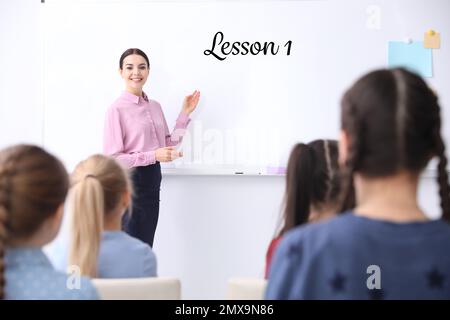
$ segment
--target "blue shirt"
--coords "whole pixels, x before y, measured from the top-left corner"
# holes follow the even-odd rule
[[[27,300],[31,299],[44,300],[57,300],[61,299],[68,300],[83,300],[98,299],[97,292],[89,279],[85,277],[81,277],[79,283],[79,288],[72,288],[76,281],[71,282],[69,278],[74,276],[55,271],[48,259],[40,248],[10,248],[6,250],[5,261],[5,273],[6,285],[5,290],[7,299],[12,299]]]
[[[395,223],[356,216],[350,212],[325,222],[314,223],[297,228],[286,234],[277,251],[270,271],[266,299],[450,299],[450,224],[442,220],[406,223]],[[380,281],[375,288],[377,276]]]
[[[103,231],[98,261],[98,278],[126,278],[149,277],[155,277],[157,274],[157,265],[155,255],[149,245],[121,231]]]

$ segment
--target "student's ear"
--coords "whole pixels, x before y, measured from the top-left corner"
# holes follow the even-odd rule
[[[62,203],[57,209],[55,213],[50,219],[47,225],[48,226],[50,226],[50,231],[48,234],[49,239],[48,240],[49,242],[55,239],[58,234],[61,227],[64,211],[64,203]]]
[[[338,162],[341,167],[345,166],[346,162],[348,158],[349,138],[348,133],[343,130],[340,131],[339,142],[339,157]]]
[[[64,203],[62,203],[58,208],[54,218],[54,226],[58,231],[61,226],[62,221],[64,212]]]
[[[122,196],[122,204],[124,208],[129,208],[131,201],[131,195],[129,191],[125,191]]]

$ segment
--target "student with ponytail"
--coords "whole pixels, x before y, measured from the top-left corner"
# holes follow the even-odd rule
[[[50,262],[42,251],[42,247],[54,239],[59,231],[65,198],[69,187],[69,180],[66,170],[60,161],[53,156],[37,146],[25,145],[17,145],[0,151],[0,298],[13,299],[98,299],[97,293],[89,279],[82,277],[77,279],[77,275],[68,275],[55,271]]]
[[[270,265],[273,255],[284,234],[296,227],[311,222],[320,221],[332,217],[339,212],[340,206],[340,194],[341,186],[340,175],[338,165],[338,143],[334,140],[316,140],[307,144],[301,143],[296,144],[291,152],[287,168],[285,194],[283,204],[283,208],[282,227],[270,244],[266,256],[266,264],[265,277],[267,278],[269,273]],[[352,197],[346,204],[346,208],[352,208]]]
[[[436,95],[419,76],[403,69],[374,71],[362,77],[347,91],[342,100],[341,121],[340,160],[345,166],[344,197],[353,180],[356,193],[356,208],[324,223],[309,225],[295,230],[285,236],[274,259],[266,293],[267,299],[450,299],[450,256],[448,252],[450,244],[450,192],[446,167],[445,147],[440,133],[441,125],[440,107]],[[420,175],[431,159],[436,157],[439,161],[438,179],[441,201],[442,217],[431,221],[419,206],[417,200],[417,192]]]
[[[78,266],[83,274],[91,277],[106,278],[131,278],[156,276],[156,258],[149,245],[121,231],[121,222],[123,214],[130,205],[132,190],[131,183],[126,171],[112,158],[101,155],[94,155],[78,164],[72,175],[69,199],[72,222],[69,258],[69,264]]]

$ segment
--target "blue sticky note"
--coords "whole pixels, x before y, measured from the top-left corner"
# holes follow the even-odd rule
[[[424,77],[432,77],[432,49],[424,48],[423,42],[419,41],[413,42],[411,43],[390,41],[388,44],[388,66],[391,68],[400,67],[404,67],[413,71]]]

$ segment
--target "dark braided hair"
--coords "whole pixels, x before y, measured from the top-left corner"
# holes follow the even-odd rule
[[[0,296],[2,300],[5,296],[4,290],[5,284],[4,272],[5,268],[4,261],[4,256],[8,242],[12,240],[26,239],[34,234],[42,224],[51,216],[55,214],[58,208],[64,201],[68,190],[69,182],[67,172],[60,161],[39,147],[30,145],[17,145],[0,151]]]
[[[445,151],[445,145],[442,138],[440,134],[440,120],[439,122],[439,126],[436,126],[435,131],[435,136],[437,148],[437,155],[439,159],[438,166],[438,175],[437,179],[439,187],[440,202],[442,210],[442,216],[446,221],[450,221],[450,189],[448,181],[447,163],[447,159]]]
[[[3,205],[0,205],[0,299],[4,299],[4,288],[5,284],[4,269],[5,269],[4,264],[4,256],[6,247],[5,244],[7,236],[6,228],[7,216],[7,212]]]
[[[14,165],[15,162],[19,160],[19,154],[10,155],[8,159],[0,158],[0,299],[4,299],[5,276],[4,277],[5,266],[4,257],[6,249],[6,243],[8,236],[8,213],[10,210],[11,188],[12,190],[11,183],[12,177],[14,177],[16,171]]]
[[[437,97],[420,76],[401,68],[374,71],[359,79],[344,95],[342,101],[341,126],[349,138],[349,145],[347,161],[345,171],[343,199],[348,194],[354,173],[358,172],[368,177],[386,177],[403,170],[418,174],[424,169],[429,161],[435,156],[439,157],[438,178],[443,216],[445,220],[450,221],[450,190],[446,168],[447,160],[445,153],[445,146],[440,133],[441,124],[440,109]]]

